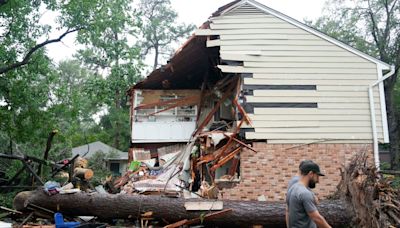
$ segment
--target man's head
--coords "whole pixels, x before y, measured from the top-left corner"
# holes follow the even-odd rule
[[[321,172],[319,166],[315,163],[309,160],[306,160],[309,162],[307,162],[302,165],[300,165],[300,171],[303,178],[305,178],[309,188],[315,188],[317,182],[318,183],[319,181],[319,176],[326,176],[322,173]]]
[[[299,166],[299,170],[301,171],[301,167],[306,164],[310,163],[314,163],[313,162],[312,160],[304,160],[300,162]]]

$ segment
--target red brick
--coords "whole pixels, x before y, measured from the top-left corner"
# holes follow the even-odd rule
[[[224,199],[235,200],[257,200],[258,195],[265,195],[268,201],[284,200],[288,181],[298,172],[298,165],[302,160],[311,159],[320,165],[321,169],[326,173],[326,176],[320,178],[320,182],[316,187],[315,191],[321,199],[325,198],[336,191],[336,187],[340,179],[340,173],[339,169],[344,164],[348,163],[354,154],[361,152],[368,151],[371,162],[373,157],[371,144],[313,144],[309,145],[291,144],[270,144],[259,142],[253,144],[253,146],[258,152],[247,151],[241,154],[241,182],[232,189],[224,189]]]

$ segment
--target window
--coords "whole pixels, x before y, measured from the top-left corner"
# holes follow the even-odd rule
[[[121,175],[120,170],[120,164],[115,162],[111,162],[110,165],[110,170],[113,174],[114,175],[119,176]]]

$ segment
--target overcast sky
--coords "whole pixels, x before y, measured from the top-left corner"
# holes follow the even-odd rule
[[[199,26],[208,19],[208,17],[220,7],[232,1],[233,0],[171,0],[173,8],[177,11],[180,22],[191,23]],[[323,9],[324,0],[257,0],[261,3],[267,6],[283,13],[300,21],[304,21],[304,19],[315,19],[321,15],[322,7]],[[62,43],[51,44],[47,46],[49,55],[55,62],[72,57],[77,48],[74,42],[75,38],[75,34],[71,34],[64,38]],[[50,15],[45,15],[44,20],[55,17],[48,13]],[[59,33],[54,33],[52,36],[57,37]]]

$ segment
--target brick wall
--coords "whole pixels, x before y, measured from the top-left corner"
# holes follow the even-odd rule
[[[336,191],[336,187],[340,180],[340,173],[339,168],[344,164],[349,162],[352,156],[357,153],[367,151],[372,162],[373,155],[372,148],[372,144],[312,144],[308,145],[288,144],[270,144],[258,142],[252,145],[259,153],[255,153],[249,150],[244,150],[241,154],[241,161],[240,165],[241,173],[241,180],[234,188],[222,190],[223,194],[223,199],[238,200],[257,200],[258,197],[264,195],[267,201],[275,201],[284,200],[287,189],[287,182],[297,173],[299,164],[302,160],[311,159],[317,163],[326,176],[319,178],[319,183],[313,191],[317,194],[320,199],[325,198]]]

